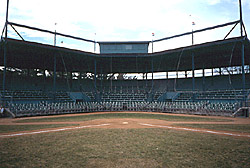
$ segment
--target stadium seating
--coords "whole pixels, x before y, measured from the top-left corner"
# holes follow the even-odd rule
[[[4,91],[0,91],[1,95],[3,95],[3,92],[6,94],[5,95],[5,100],[10,102],[19,103],[37,102],[44,101],[51,101],[55,99],[56,101],[63,102],[68,102],[72,101],[67,93],[68,92],[59,91],[61,92],[56,92],[55,94],[52,92],[47,92],[31,90],[18,90],[14,91],[6,90],[5,93]]]
[[[233,104],[229,102],[225,103],[220,102],[220,103],[206,101],[204,102],[127,102],[129,103],[123,102],[99,102],[101,103],[93,102],[77,102],[54,103],[42,102],[38,103],[18,104],[9,103],[9,107],[10,111],[14,113],[18,117],[28,116],[45,115],[50,115],[72,113],[92,112],[99,111],[145,111],[158,112],[179,113],[183,113],[205,115],[214,115],[231,116],[239,107],[239,103],[234,102]]]
[[[147,95],[143,93],[123,93],[121,92],[117,93],[111,92],[107,92],[109,93],[103,93],[102,96],[102,101],[107,102],[126,102],[133,101],[133,102],[137,101],[139,102],[148,100],[147,99]]]
[[[244,97],[243,91],[241,90],[219,90],[215,91],[207,91],[201,92],[203,91],[189,92],[178,92],[180,93],[178,97],[177,97],[175,101],[191,101],[194,99],[197,101],[207,101],[205,100],[214,101],[242,101]],[[246,95],[248,95],[248,91],[247,90]]]
[[[7,87],[5,93],[5,98],[11,111],[19,117],[23,116],[46,115],[83,112],[106,111],[152,111],[176,113],[185,113],[205,115],[219,115],[230,116],[241,106],[240,102],[244,99],[243,91],[236,88],[240,88],[240,75],[231,76],[234,82],[228,85],[228,76],[224,76],[206,77],[206,89],[202,88],[202,78],[196,78],[196,91],[190,91],[192,82],[190,78],[186,79],[176,79],[176,86],[174,86],[175,79],[163,80],[154,80],[154,89],[152,90],[150,80],[114,80],[111,85],[110,80],[103,81],[101,86],[99,81],[96,90],[93,86],[93,81],[89,79],[73,80],[68,83],[65,79],[57,79],[57,91],[53,92],[53,78],[29,77],[19,78],[15,76],[11,78],[7,78]],[[245,95],[248,100],[250,99],[250,90],[247,91]],[[247,80],[246,85],[249,89],[249,80]],[[3,91],[0,91],[0,96],[3,96]]]

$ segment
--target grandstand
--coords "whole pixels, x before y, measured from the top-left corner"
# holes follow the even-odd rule
[[[26,116],[103,111],[156,111],[160,112],[231,116],[245,111],[240,109],[249,109],[250,87],[250,42],[244,29],[242,18],[240,20],[174,36],[152,41],[128,42],[97,42],[101,47],[101,53],[93,53],[27,41],[8,38],[7,25],[35,30],[84,41],[96,44],[94,41],[62,34],[24,25],[6,21],[5,36],[1,38],[0,49],[0,64],[3,68],[0,72],[1,83],[0,88],[1,104],[8,109],[18,117]],[[241,36],[232,38],[225,38],[221,40],[194,45],[158,52],[148,53],[149,43],[154,43],[182,36],[189,35],[222,27],[234,25],[233,30],[238,23],[241,27]],[[143,74],[143,78],[124,78],[124,74]],[[156,78],[156,73],[165,73],[166,77],[160,79]],[[201,71],[202,75],[198,77],[195,72]],[[169,77],[174,72],[176,77]],[[182,72],[184,77],[178,76]]]

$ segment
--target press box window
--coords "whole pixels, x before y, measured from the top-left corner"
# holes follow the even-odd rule
[[[125,49],[128,50],[132,50],[132,45],[125,45]]]

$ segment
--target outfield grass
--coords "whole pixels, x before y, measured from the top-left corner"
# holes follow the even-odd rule
[[[111,129],[90,128],[84,129],[58,132],[0,139],[0,167],[89,167],[87,168],[96,167],[108,168],[113,167],[132,167],[134,168],[161,167],[250,167],[250,138],[238,138],[226,136],[215,135],[193,132],[164,129],[159,128],[131,129]]]
[[[198,128],[209,129],[223,131],[231,131],[235,132],[250,133],[250,125],[236,124],[238,125],[234,124],[174,124],[176,125],[186,127]]]
[[[189,116],[188,116],[168,115],[147,113],[110,113],[94,114],[95,113],[87,115],[67,116],[63,116],[50,118],[46,118],[26,119],[17,121],[20,123],[33,122],[66,122],[85,121],[97,119],[104,119],[111,118],[109,119],[116,118],[129,118],[148,119],[155,119],[171,121],[194,121],[213,122],[211,121],[218,122],[224,122],[233,121],[229,119],[221,119],[209,118]]]
[[[54,128],[62,127],[73,126],[78,126],[78,124],[50,124],[48,125],[0,125],[0,133],[6,133],[22,131],[41,130],[39,129]]]

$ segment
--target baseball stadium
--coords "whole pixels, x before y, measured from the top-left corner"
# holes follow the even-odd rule
[[[240,16],[238,20],[184,33],[149,41],[97,41],[9,21],[8,16],[9,0],[7,0],[6,20],[0,43],[0,149],[0,167],[250,167],[250,122],[249,118],[250,104],[250,44],[242,17],[242,5],[240,0],[239,5]],[[229,26],[230,30],[223,39],[198,44],[194,44],[193,39],[196,34],[208,31],[212,31]],[[54,35],[54,45],[30,41],[24,38],[17,28],[27,29],[38,32]],[[154,52],[153,48],[155,44],[189,35],[192,45]],[[57,37],[62,37],[85,42],[94,46],[95,52],[73,49],[56,45]],[[8,29],[14,30],[19,39],[8,37]],[[240,31],[237,37],[228,37],[238,26]],[[101,50],[96,53],[96,45]]]

